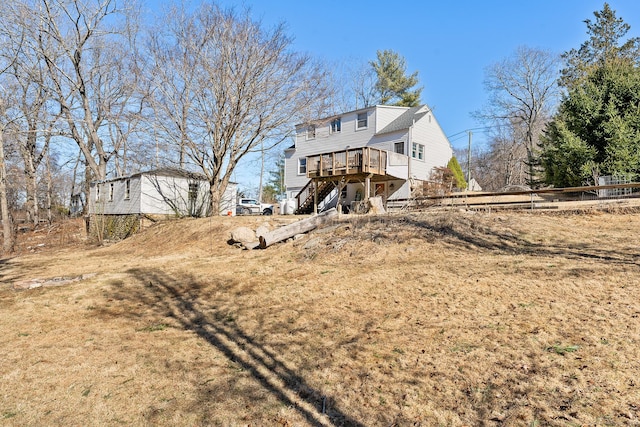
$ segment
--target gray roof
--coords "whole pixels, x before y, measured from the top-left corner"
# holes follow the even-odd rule
[[[376,134],[382,134],[389,133],[397,131],[409,129],[412,125],[423,117],[431,111],[429,107],[425,104],[420,106],[410,108],[382,129]]]
[[[192,179],[199,180],[207,180],[207,178],[204,174],[196,172],[189,171],[184,169],[168,167],[163,167],[152,170],[144,171],[131,176],[146,175],[164,176],[171,177],[176,177]]]
[[[207,177],[201,173],[189,171],[179,168],[164,167],[160,168],[139,172],[126,176],[122,176],[100,180],[93,181],[93,182],[100,183],[111,182],[125,180],[130,178],[137,177],[144,175],[175,177],[186,178],[195,180],[206,181]]]

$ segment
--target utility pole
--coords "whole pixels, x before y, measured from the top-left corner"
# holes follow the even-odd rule
[[[468,130],[468,141],[467,172],[467,189],[471,191],[471,168],[470,170],[471,164],[471,152],[472,132]]]

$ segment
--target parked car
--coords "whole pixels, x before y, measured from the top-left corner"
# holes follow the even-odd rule
[[[236,215],[272,215],[274,211],[274,206],[271,204],[262,203],[254,199],[242,198],[238,200],[236,208]]]

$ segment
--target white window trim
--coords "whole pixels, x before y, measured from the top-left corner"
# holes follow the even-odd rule
[[[363,112],[365,113],[357,113],[356,116],[356,120],[355,124],[356,128],[356,131],[364,130],[368,128],[368,122],[369,116],[367,112]],[[366,117],[366,125],[361,127],[359,127],[359,123],[360,121],[358,117],[359,116],[362,114],[364,114]]]
[[[317,132],[317,127],[314,125],[309,125],[306,130],[306,137],[305,137],[307,141],[309,140],[313,140],[316,138]],[[313,128],[313,133],[311,133],[311,131]]]
[[[330,126],[330,133],[333,134],[341,133],[342,124],[341,119],[341,117],[339,117],[332,120],[331,119]],[[334,123],[336,123],[336,121],[339,125],[339,129],[338,130],[334,130]]]
[[[128,180],[125,180],[125,191],[124,200],[130,200],[130,189],[131,191],[130,179],[126,179]]]
[[[415,142],[413,142],[411,148],[411,158],[421,161],[425,161],[425,146],[426,145]]]
[[[307,170],[306,157],[302,157],[298,159],[297,172],[298,175],[305,175],[307,174]],[[304,161],[304,172],[301,172],[301,169],[302,161]]]
[[[197,182],[191,182],[189,183],[188,184],[188,200],[190,203],[194,203],[197,201],[199,192],[199,183]]]
[[[393,152],[397,154],[405,155],[405,148],[406,146],[404,141],[397,141],[393,143]],[[402,147],[402,153],[398,153],[396,150],[396,146],[400,145],[401,143]]]

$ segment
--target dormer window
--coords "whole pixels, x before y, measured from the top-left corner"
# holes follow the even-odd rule
[[[341,118],[337,118],[332,120],[330,125],[331,133],[337,133],[341,132]]]
[[[363,113],[358,113],[357,118],[357,122],[356,129],[358,130],[367,128],[368,124],[368,120],[367,113],[365,112]]]
[[[315,139],[316,135],[316,126],[314,125],[309,125],[307,128],[306,135],[306,140]]]

